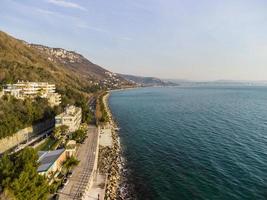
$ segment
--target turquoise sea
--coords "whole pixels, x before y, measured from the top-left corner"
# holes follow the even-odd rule
[[[136,193],[140,200],[150,199],[155,200],[195,200],[260,200],[267,199],[267,87],[229,87],[206,87],[145,88],[112,92],[109,102],[113,114],[121,129],[120,134],[124,155],[127,160],[127,167],[130,172],[128,181],[134,184]]]

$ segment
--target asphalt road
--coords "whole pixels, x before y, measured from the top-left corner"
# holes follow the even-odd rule
[[[84,193],[84,192],[89,181],[90,177],[93,172],[95,157],[97,145],[98,134],[96,126],[90,125],[89,127],[88,134],[88,138],[86,139],[84,144],[82,144],[78,150],[78,154],[77,157],[80,162],[75,168],[73,171],[73,174],[71,178],[69,178],[69,183],[63,188],[61,192],[59,192],[59,198],[60,200],[81,199],[81,194]]]

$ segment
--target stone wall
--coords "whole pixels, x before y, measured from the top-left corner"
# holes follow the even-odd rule
[[[37,124],[26,128],[19,131],[12,136],[1,139],[0,140],[0,153],[2,153],[10,149],[15,147],[19,144],[27,141],[27,139],[30,139],[53,127],[55,123],[54,120],[48,120],[44,122],[42,122]]]

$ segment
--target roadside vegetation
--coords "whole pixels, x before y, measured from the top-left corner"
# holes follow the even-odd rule
[[[74,168],[74,167],[78,165],[80,161],[76,158],[73,156],[72,156],[66,160],[63,164],[63,168],[68,172]]]
[[[44,142],[45,143],[40,144],[36,149],[35,147],[36,151],[47,151],[51,149],[52,149],[52,148],[56,142],[56,140],[50,136],[46,138]]]
[[[68,131],[68,126],[64,125],[61,126],[57,127],[53,130],[51,137],[52,136],[55,140],[59,140],[62,139],[65,135],[66,137],[66,135]]]
[[[82,127],[80,128],[74,132],[72,133],[71,134],[69,138],[76,141],[76,142],[81,144],[82,143],[83,143],[86,138],[87,134],[87,125],[83,124],[85,125],[80,126]]]
[[[105,92],[100,93],[97,98],[96,105],[96,116],[97,122],[98,124],[105,123],[108,121],[108,114],[105,108],[104,101],[103,97],[107,94],[106,90]]]

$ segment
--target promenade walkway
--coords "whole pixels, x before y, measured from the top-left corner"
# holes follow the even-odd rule
[[[93,183],[92,187],[88,190],[85,194],[84,200],[104,200],[105,192],[105,186],[106,176],[104,175],[97,174],[97,176]]]
[[[71,178],[69,178],[69,183],[63,188],[61,192],[59,192],[59,199],[62,200],[82,199],[82,196],[87,188],[88,188],[89,181],[93,178],[95,171],[94,173],[95,157],[97,156],[96,149],[97,151],[98,137],[98,130],[96,126],[89,126],[88,134],[88,138],[86,139],[84,144],[82,144],[78,150],[78,154],[77,157],[80,162],[77,167],[73,170],[73,174]]]

